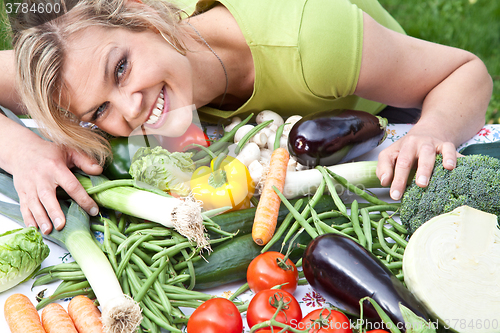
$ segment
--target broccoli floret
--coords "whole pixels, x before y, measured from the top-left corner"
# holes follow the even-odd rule
[[[417,186],[414,179],[406,190],[401,200],[400,217],[402,224],[407,227],[411,235],[419,226],[433,217],[451,211],[460,206],[465,205],[500,216],[500,160],[486,155],[469,155],[458,158],[456,167],[452,170],[445,169],[442,164],[442,155],[437,155],[434,169],[428,185],[425,189]]]

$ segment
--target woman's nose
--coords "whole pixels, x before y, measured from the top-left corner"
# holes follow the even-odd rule
[[[141,113],[142,101],[142,93],[138,92],[132,93],[125,93],[117,95],[115,104],[125,120],[130,121],[137,119]]]

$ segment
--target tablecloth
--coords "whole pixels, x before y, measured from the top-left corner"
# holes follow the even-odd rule
[[[27,295],[34,304],[36,304],[35,296],[41,291],[47,288],[46,295],[50,295],[54,291],[58,284],[58,282],[30,289],[34,280],[30,280],[0,294],[0,332],[10,332],[4,318],[3,311],[4,304],[7,297],[14,293],[21,293]],[[326,299],[320,294],[312,289],[309,285],[305,285],[298,288],[294,295],[300,304],[304,315],[314,309],[320,308],[328,304]],[[389,124],[387,128],[387,138],[381,145],[372,151],[358,158],[358,160],[376,160],[379,152],[406,134],[412,125],[408,124]],[[457,148],[458,150],[468,145],[475,143],[482,143],[500,140],[500,125],[486,125],[472,138]],[[50,249],[50,256],[43,262],[42,267],[54,265],[59,263],[73,261],[72,257],[67,251],[55,244],[49,241],[45,241]],[[224,297],[228,297],[245,281],[226,285],[206,291],[210,294]],[[0,215],[0,233],[20,227],[18,224],[5,217]],[[383,200],[390,202],[388,189],[377,189],[375,192],[377,196]],[[254,295],[249,291],[238,297],[239,300],[249,300]],[[244,314],[243,319],[245,327],[245,332],[249,332]],[[11,202],[10,200],[0,195],[0,200]],[[59,302],[66,308],[68,300]],[[191,313],[192,309],[185,309],[187,314]],[[216,128],[210,130],[216,131]]]

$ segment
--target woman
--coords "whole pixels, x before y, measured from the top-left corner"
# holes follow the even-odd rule
[[[16,56],[8,51],[2,53],[0,104],[14,109],[21,102],[34,118],[48,130],[54,144],[42,141],[2,117],[0,123],[2,143],[9,148],[0,152],[0,166],[14,175],[26,225],[38,225],[47,234],[54,225],[58,230],[64,226],[64,217],[55,198],[55,188],[60,185],[91,215],[97,214],[97,207],[69,172],[68,167],[76,166],[89,173],[98,174],[106,152],[105,143],[96,132],[79,126],[80,121],[87,122],[112,135],[125,136],[142,127],[161,127],[173,136],[183,132],[191,120],[192,105],[200,112],[200,116],[213,119],[269,109],[287,115],[343,107],[377,113],[387,104],[395,107],[421,109],[421,116],[409,133],[380,153],[377,174],[383,186],[389,186],[393,200],[400,200],[412,165],[417,167],[417,184],[426,187],[437,153],[443,154],[445,167],[452,170],[457,158],[456,146],[470,138],[482,127],[493,84],[483,63],[475,56],[465,51],[427,42],[406,36],[396,22],[373,0],[245,1],[239,0],[199,1],[192,16],[194,2],[181,7],[182,11],[162,2],[113,0],[83,1],[65,15],[48,23],[20,33],[15,42]],[[11,89],[16,58],[17,62],[19,90]]]

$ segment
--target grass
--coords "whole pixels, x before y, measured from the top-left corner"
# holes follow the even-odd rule
[[[437,43],[461,48],[470,51],[482,59],[494,81],[494,88],[493,95],[488,108],[486,118],[486,123],[500,123],[500,0],[426,0],[414,1],[394,0],[378,0],[382,5],[397,19],[409,35]]]
[[[409,35],[438,43],[461,48],[469,51],[480,57],[485,63],[494,81],[494,88],[493,95],[488,108],[486,118],[486,123],[500,123],[500,1],[496,0],[422,0],[416,1],[394,0],[378,0],[382,5],[398,20]],[[8,38],[8,31],[2,18],[6,10],[2,10],[0,14],[0,49],[10,49],[10,42]]]

